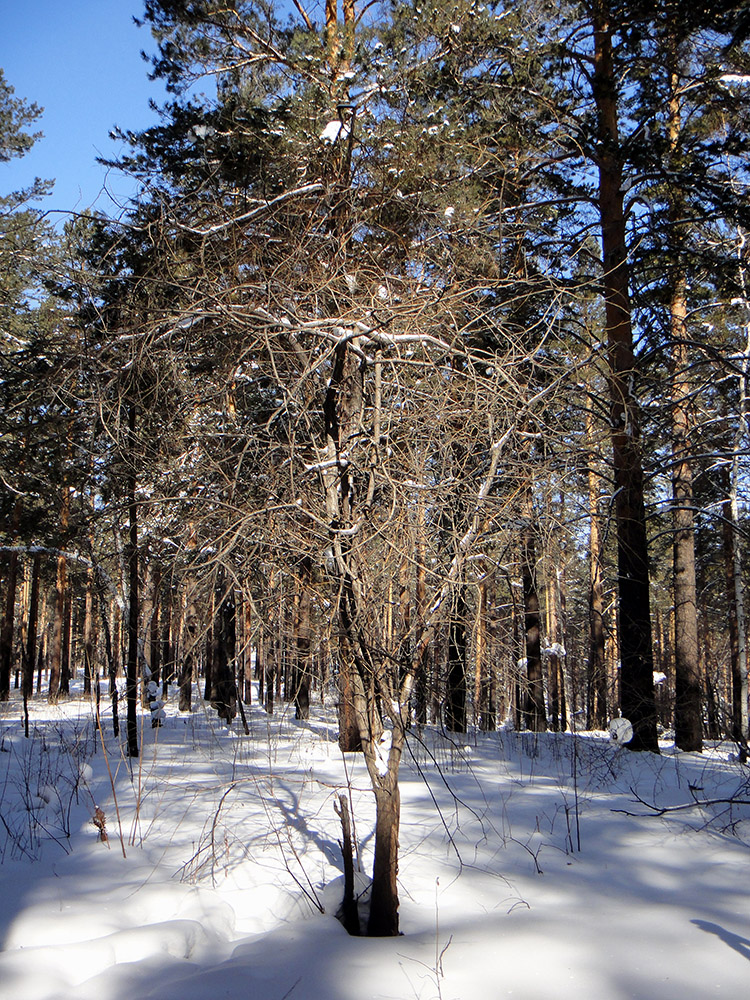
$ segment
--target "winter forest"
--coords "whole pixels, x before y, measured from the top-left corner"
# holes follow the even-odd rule
[[[107,166],[132,178],[138,191],[122,213],[71,212],[63,225],[44,214],[51,180],[0,195],[0,873],[8,911],[0,921],[1,998],[249,997],[265,1000],[572,998],[739,998],[750,983],[750,906],[740,886],[750,873],[747,590],[750,477],[750,10],[738,0],[528,0],[524,3],[402,0],[132,0],[150,76],[168,87],[156,124],[140,132],[117,129],[124,153]],[[0,164],[26,153],[43,127],[41,112],[0,73]]]

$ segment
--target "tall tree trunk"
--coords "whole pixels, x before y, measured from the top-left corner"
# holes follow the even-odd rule
[[[312,576],[312,559],[308,556],[304,556],[299,565],[297,604],[295,625],[296,669],[295,718],[302,720],[309,720],[311,675],[311,605],[310,588]]]
[[[731,478],[729,464],[725,462],[719,466],[719,482],[723,497],[722,510],[722,541],[726,603],[728,611],[729,665],[731,699],[731,735],[735,740],[742,741],[741,692],[741,668],[739,650],[739,632],[736,600],[734,547],[735,527],[732,517],[731,492]]]
[[[737,628],[737,701],[740,705],[736,714],[738,722],[738,735],[743,751],[743,756],[747,754],[747,744],[750,737],[750,727],[748,699],[748,675],[747,630],[744,596],[742,546],[740,528],[738,493],[742,474],[740,460],[748,438],[748,380],[750,373],[750,318],[745,325],[745,341],[739,378],[739,417],[735,429],[730,470],[729,512],[731,525],[732,579]],[[747,239],[746,232],[739,231],[737,250],[746,316],[750,316],[750,297],[746,284],[744,261]]]
[[[672,482],[673,504],[673,583],[675,618],[675,745],[685,751],[702,751],[702,697],[699,655],[693,502],[693,484],[690,447],[691,415],[689,403],[691,386],[688,375],[687,282],[683,260],[685,250],[681,223],[685,213],[682,193],[673,187],[670,193],[670,237],[675,258],[671,286],[671,331],[673,372],[672,393]],[[670,165],[675,173],[679,166],[679,146],[682,127],[679,92],[678,43],[672,20],[667,25],[667,56],[670,81],[669,114]]]
[[[29,738],[28,702],[33,693],[33,674],[36,656],[38,617],[38,604],[41,558],[40,553],[35,553],[32,564],[26,645],[23,656],[22,677],[22,693],[24,706],[25,728],[25,736]]]
[[[449,732],[466,733],[466,603],[463,584],[458,584],[455,590],[451,617],[449,627],[448,656],[446,687],[445,725]]]
[[[421,490],[417,493],[416,565],[416,587],[415,598],[417,622],[417,634],[421,634],[427,617],[426,558],[426,514],[423,494]],[[419,725],[426,724],[428,716],[430,655],[428,646],[421,645],[416,652],[419,659],[416,665],[415,692],[415,708],[416,720]]]
[[[68,582],[65,589],[63,620],[62,648],[60,682],[60,696],[70,697],[70,685],[72,670],[72,652],[71,648],[72,630],[72,588]]]
[[[492,712],[489,695],[489,675],[491,671],[491,663],[487,649],[487,604],[488,586],[487,579],[485,576],[477,585],[477,601],[475,627],[474,652],[475,661],[473,703],[475,724],[483,731],[488,731],[495,726],[488,723]]]
[[[693,506],[693,487],[690,460],[688,399],[690,390],[687,378],[681,375],[687,368],[685,278],[682,274],[674,284],[672,298],[672,326],[674,375],[672,420],[673,502],[673,583],[675,618],[674,627],[675,677],[675,745],[685,751],[702,751],[702,697],[699,652]]]
[[[159,684],[161,676],[161,652],[160,629],[161,605],[161,568],[157,560],[153,560],[152,571],[152,581],[151,610],[149,632],[149,666],[151,673],[151,681]]]
[[[57,559],[57,566],[54,607],[50,653],[50,667],[48,693],[48,700],[50,704],[57,704],[60,692],[65,625],[65,610],[67,583],[67,566],[65,556],[60,555]]]
[[[237,696],[235,675],[236,639],[236,611],[233,590],[231,586],[224,592],[223,574],[220,574],[218,607],[214,619],[211,644],[212,650],[211,660],[210,699],[219,716],[230,726],[237,712]]]
[[[653,676],[653,658],[650,607],[648,555],[641,448],[640,409],[634,383],[638,373],[634,353],[626,242],[626,224],[623,199],[623,163],[620,152],[617,104],[617,83],[614,70],[609,0],[590,0],[594,37],[594,61],[593,92],[598,121],[599,208],[602,234],[603,278],[608,355],[618,557],[618,597],[621,679],[621,707],[623,715],[632,722],[634,733],[630,749],[658,751]]]
[[[18,552],[9,552],[8,557],[8,567],[6,577],[6,586],[2,625],[0,629],[0,702],[10,700],[10,679],[12,670],[13,650],[18,573]],[[9,537],[12,542],[16,542],[21,516],[21,497],[16,497],[11,518]],[[25,468],[25,455],[29,438],[28,429],[30,422],[30,416],[27,410],[26,420],[27,430],[23,437],[23,449],[19,470],[22,475]]]
[[[135,437],[136,427],[136,404],[130,404],[128,412],[129,450],[128,458],[129,464],[126,480],[129,526],[127,557],[129,588],[128,641],[126,678],[127,732],[127,751],[129,756],[134,758],[139,756],[137,714],[139,659],[138,639],[139,635],[139,565],[138,542],[138,511],[136,497],[137,482]]]
[[[244,646],[243,669],[243,701],[250,706],[252,702],[253,652],[252,603],[251,595],[247,593],[244,597]],[[257,650],[256,655],[256,663],[259,654]]]
[[[588,696],[587,701],[587,729],[606,729],[608,719],[607,671],[605,651],[604,610],[603,548],[601,538],[601,518],[599,508],[599,478],[596,467],[596,453],[594,445],[593,406],[589,397],[586,409],[586,427],[588,455],[589,560],[589,649],[587,679]]]
[[[94,590],[94,571],[90,568],[87,574],[82,641],[83,645],[84,673],[84,695],[91,695],[94,685],[94,672],[95,668],[94,651],[94,619],[93,612]]]
[[[178,705],[179,712],[190,712],[192,708],[192,687],[194,667],[193,653],[189,650],[182,659],[178,679],[179,694]]]
[[[524,523],[521,539],[521,565],[524,603],[524,626],[527,688],[524,713],[526,727],[536,732],[544,732],[547,728],[541,650],[541,619],[537,583],[536,558],[536,541],[530,488],[526,488],[524,506]]]
[[[0,702],[8,701],[10,696],[10,682],[13,654],[13,642],[18,569],[18,553],[12,552],[8,554],[4,611],[2,625],[0,629]]]

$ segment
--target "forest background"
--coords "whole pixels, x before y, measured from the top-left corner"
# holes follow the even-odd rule
[[[231,725],[256,680],[267,713],[285,699],[303,721],[316,694],[336,699],[341,750],[363,754],[377,806],[370,934],[398,932],[399,767],[410,727],[600,730],[621,712],[632,726],[631,748],[656,752],[661,731],[686,752],[726,735],[746,754],[748,723],[745,534],[750,303],[746,289],[748,20],[744,3],[663,3],[394,4],[276,10],[271,3],[153,2],[135,14],[153,34],[151,73],[169,92],[154,126],[114,132],[125,151],[106,164],[128,176],[136,194],[120,213],[79,212],[57,228],[44,215],[45,181],[3,196],[0,259],[2,326],[2,607],[0,700],[20,687],[26,712],[36,689],[55,704],[82,670],[87,694],[110,698],[114,727],[119,730],[118,677],[124,676],[126,753],[139,756],[138,703],[151,707],[157,728],[171,685],[188,712],[196,677],[219,716]],[[2,82],[0,156],[7,161],[32,147],[39,110]]]

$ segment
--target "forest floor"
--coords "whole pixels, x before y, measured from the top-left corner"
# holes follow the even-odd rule
[[[0,708],[0,999],[7,1000],[220,1000],[498,1000],[625,1000],[739,1000],[750,995],[750,772],[736,761],[732,744],[710,746],[703,755],[677,753],[667,740],[660,755],[629,752],[610,743],[605,734],[470,733],[456,740],[431,727],[412,733],[403,765],[400,882],[402,936],[391,939],[350,938],[335,917],[343,888],[340,826],[333,804],[342,793],[351,801],[363,888],[372,862],[373,801],[361,759],[338,751],[334,710],[315,704],[310,723],[248,707],[249,737],[238,722],[229,730],[202,704],[183,716],[168,702],[162,728],[141,727],[141,757],[129,760],[113,735],[109,709],[103,710],[106,755],[88,702],[76,697],[54,708],[37,699],[30,707],[30,738],[26,738],[17,691]]]

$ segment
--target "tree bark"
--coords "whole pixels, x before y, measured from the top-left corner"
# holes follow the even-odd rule
[[[618,556],[618,599],[621,675],[621,710],[633,725],[634,737],[628,745],[631,749],[658,751],[653,676],[653,662],[647,537],[641,447],[640,410],[634,383],[638,373],[633,344],[623,193],[623,163],[619,142],[617,87],[614,68],[609,0],[590,0],[594,38],[594,61],[593,92],[598,122],[599,211],[601,224],[604,292]]]
[[[588,465],[589,551],[589,649],[587,679],[587,729],[605,729],[608,721],[608,700],[604,624],[604,584],[602,562],[601,521],[599,507],[599,479],[595,465],[596,459],[594,444],[592,403],[588,399],[586,411],[586,427],[588,447]]]
[[[398,783],[398,772],[391,776],[390,769],[388,774],[374,784],[376,805],[375,848],[371,899],[367,930],[368,936],[396,936],[399,932],[399,905],[397,884],[400,811],[400,793]]]
[[[702,751],[702,698],[698,630],[694,518],[690,436],[692,421],[689,403],[691,386],[688,374],[687,279],[683,262],[684,246],[682,220],[685,216],[684,197],[673,183],[669,200],[671,250],[674,255],[670,307],[673,375],[672,388],[672,483],[673,505],[673,583],[675,618],[675,708],[674,725],[676,746],[685,751]],[[678,43],[675,27],[671,19],[667,25],[666,51],[668,64],[670,93],[668,105],[670,165],[674,173],[679,166],[679,146],[682,129],[679,89],[680,85]]]
[[[536,732],[545,732],[547,727],[541,652],[541,618],[537,585],[536,562],[536,546],[531,499],[527,489],[527,496],[524,503],[525,509],[524,525],[521,540],[521,564],[524,604],[524,627],[527,687],[524,714],[526,727]]]
[[[308,555],[300,560],[299,569],[296,617],[295,626],[296,681],[295,704],[295,717],[300,720],[309,720],[311,675],[310,665],[311,645],[311,607],[310,586],[312,575],[312,560]]]
[[[446,728],[449,732],[466,733],[466,695],[467,691],[466,676],[466,603],[462,584],[458,584],[455,592],[449,629],[445,719]]]
[[[129,442],[128,460],[130,464],[127,474],[127,494],[129,525],[127,558],[129,586],[128,643],[126,676],[127,734],[127,750],[129,757],[139,757],[137,710],[139,652],[138,646],[139,618],[139,565],[138,542],[138,511],[136,497],[137,486],[135,436],[136,428],[136,406],[130,403],[128,414]]]
[[[25,736],[29,738],[28,709],[28,701],[33,695],[33,675],[36,658],[37,632],[38,622],[38,603],[41,562],[41,554],[35,553],[32,563],[27,635],[22,668],[22,693],[24,705],[25,727]]]
[[[6,586],[4,612],[2,626],[0,630],[0,702],[8,701],[10,697],[10,682],[13,654],[13,642],[18,571],[18,556],[17,552],[11,552],[8,557],[8,567],[6,577]]]
[[[61,555],[57,559],[57,566],[54,609],[50,654],[50,666],[48,692],[48,700],[50,704],[57,704],[60,693],[64,639],[65,608],[67,577],[67,566],[65,557]]]

